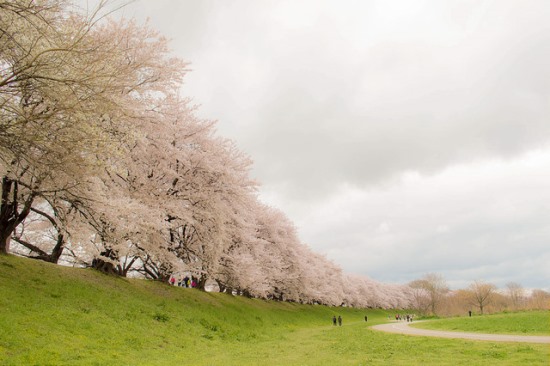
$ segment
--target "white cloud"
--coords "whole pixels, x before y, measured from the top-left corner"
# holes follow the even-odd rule
[[[512,160],[491,160],[454,166],[434,175],[426,176],[413,173],[404,174],[400,179],[374,189],[366,190],[347,187],[326,201],[322,201],[308,210],[296,210],[297,214],[292,218],[296,221],[303,239],[350,271],[366,274],[374,278],[391,282],[407,282],[429,272],[440,272],[453,284],[463,285],[480,278],[493,281],[502,287],[506,282],[523,280],[533,287],[547,287],[550,279],[541,259],[549,256],[547,241],[550,236],[550,178],[550,149],[534,151]]]

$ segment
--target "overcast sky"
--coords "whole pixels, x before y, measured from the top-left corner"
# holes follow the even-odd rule
[[[430,272],[442,274],[452,288],[464,288],[476,279],[491,282],[502,288],[511,280],[530,288],[550,288],[550,12],[549,0],[441,1],[320,1],[275,1],[137,0],[117,14],[144,20],[172,40],[173,53],[192,63],[183,93],[201,105],[200,116],[218,120],[219,134],[232,139],[255,161],[252,175],[261,182],[261,199],[285,212],[295,223],[302,241],[340,265],[346,272],[366,275],[382,282],[406,283]]]

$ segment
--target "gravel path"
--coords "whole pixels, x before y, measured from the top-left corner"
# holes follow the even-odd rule
[[[512,335],[490,334],[471,333],[448,331],[439,331],[409,327],[409,324],[405,322],[396,322],[392,323],[382,324],[371,327],[373,329],[386,332],[397,333],[416,336],[441,337],[444,338],[458,338],[474,340],[496,341],[503,342],[515,342],[538,343],[550,343],[550,336],[530,336]]]

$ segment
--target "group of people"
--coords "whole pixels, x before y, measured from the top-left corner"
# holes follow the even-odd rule
[[[334,315],[332,319],[333,326],[336,326],[338,324],[340,327],[342,324],[342,318],[339,314],[338,318]],[[366,314],[364,318],[365,320],[366,323],[368,321],[368,317]]]
[[[190,276],[186,276],[178,280],[174,276],[170,276],[169,282],[172,286],[176,286],[188,288],[195,288],[197,285],[197,280],[194,276],[188,277]]]
[[[413,320],[413,315],[411,314],[405,314],[407,315],[400,314],[396,314],[395,317],[396,321],[400,321],[405,320],[408,322],[412,322]]]

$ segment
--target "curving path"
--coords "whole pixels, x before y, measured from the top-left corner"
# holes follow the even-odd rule
[[[505,342],[515,342],[538,343],[550,343],[550,336],[529,336],[513,335],[491,334],[471,333],[448,331],[439,331],[409,327],[409,323],[403,322],[391,323],[382,324],[371,327],[373,329],[386,332],[403,334],[415,336],[441,337],[444,338],[457,338],[473,340],[479,340]]]

